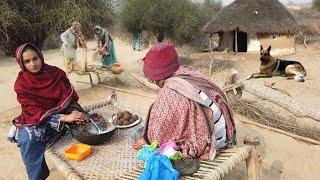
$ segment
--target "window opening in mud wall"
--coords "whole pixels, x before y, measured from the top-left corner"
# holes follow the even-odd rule
[[[240,31],[234,31],[234,35],[235,39],[233,43],[233,48],[236,53],[236,51],[239,52],[247,52],[247,33]],[[236,46],[237,44],[237,48]]]

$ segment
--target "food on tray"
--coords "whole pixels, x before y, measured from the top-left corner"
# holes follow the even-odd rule
[[[140,118],[136,115],[131,113],[131,112],[124,110],[126,111],[121,111],[117,113],[116,118],[116,122],[115,120],[116,125],[120,125],[118,126],[124,125],[128,125],[133,123],[139,119]]]
[[[90,119],[87,119],[85,122],[81,123],[73,123],[73,126],[77,128],[78,129],[82,129],[79,133],[79,135],[84,136],[91,136],[96,134],[92,132],[91,127],[92,126],[93,126],[89,120]],[[87,118],[89,118],[90,118],[99,126],[101,130],[104,130],[108,128],[108,122],[106,121],[105,120],[101,114],[95,113],[91,113],[93,114],[87,114]]]
[[[87,117],[92,119],[93,121],[98,122],[105,122],[105,120],[101,114],[95,113],[91,113],[93,114],[87,114]]]
[[[83,129],[85,130],[81,131],[79,135],[82,136],[89,136],[96,135],[94,133],[87,131],[89,130]]]

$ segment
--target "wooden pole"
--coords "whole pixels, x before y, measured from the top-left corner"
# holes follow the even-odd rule
[[[90,81],[91,88],[92,86],[93,88],[93,82],[92,77],[90,73],[88,73]]]
[[[210,59],[209,66],[209,74],[211,78],[212,72],[213,59]]]
[[[252,125],[265,129],[281,134],[288,136],[296,140],[301,141],[312,144],[316,145],[320,145],[320,141],[319,141],[309,138],[304,137],[294,134],[278,129],[271,127],[258,123],[252,121],[241,119],[240,118],[236,120],[242,123]]]
[[[160,89],[159,86],[155,85],[156,84],[151,83],[147,80],[148,79],[144,77],[139,75],[140,74],[133,73],[131,73],[128,75],[138,83],[147,87],[150,89],[157,91]]]
[[[209,45],[211,56],[213,53],[212,42],[212,38],[213,34],[211,32],[209,39]],[[212,73],[212,70],[213,58],[211,58],[209,62],[209,74],[211,77]]]
[[[309,48],[306,42],[307,38],[306,40],[306,36],[304,36],[304,42],[303,40],[305,47],[306,45],[307,50],[309,50]]]
[[[254,136],[246,136],[244,140],[244,144],[252,147],[248,157],[246,160],[247,172],[248,180],[260,180],[261,178],[261,159],[259,154],[258,147],[260,144],[260,142],[258,138]]]
[[[238,45],[237,43],[238,39],[237,41],[238,36],[237,35],[238,29],[236,29],[235,34],[235,53],[239,52],[238,51]]]
[[[212,39],[211,39],[213,35],[212,32],[209,37],[209,44],[210,52],[212,52]]]
[[[96,86],[104,87],[110,89],[117,91],[123,92],[126,93],[135,95],[147,98],[155,99],[156,97],[145,95],[137,93],[123,89],[109,86],[100,84],[96,84]],[[76,81],[76,82],[86,84],[91,84],[89,83],[80,81]]]
[[[86,48],[82,48],[83,54],[82,52],[83,56],[82,60],[81,65],[83,72],[87,72],[87,49]]]

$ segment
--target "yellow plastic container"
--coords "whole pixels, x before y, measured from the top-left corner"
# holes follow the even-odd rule
[[[75,160],[80,161],[84,159],[86,157],[91,154],[92,150],[91,146],[84,144],[75,144],[65,150],[64,155],[67,159],[71,160]]]

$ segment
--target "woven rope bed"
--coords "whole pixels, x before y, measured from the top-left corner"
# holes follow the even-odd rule
[[[244,147],[232,149],[229,149],[221,151],[214,161],[201,161],[199,170],[191,176],[186,176],[180,178],[182,179],[209,179],[216,180],[221,179],[231,171],[240,163],[244,161],[248,158],[250,150],[250,146],[244,146]],[[133,180],[138,178],[144,169],[144,167],[140,165],[136,168],[135,169],[128,172],[121,176],[120,177],[119,179],[124,180]]]
[[[72,138],[70,134],[64,136],[46,151],[46,159],[50,160],[64,177],[69,180],[88,179],[107,179],[137,179],[140,174],[143,170],[143,163],[136,160],[136,151],[131,146],[132,142],[130,135],[140,126],[137,126],[126,129],[117,129],[115,133],[109,141],[102,145],[97,146],[93,146],[93,153],[82,161],[73,161],[65,159],[64,154],[64,150],[68,147],[79,142]],[[246,160],[252,152],[253,146],[247,145],[240,148],[229,149],[221,151],[214,161],[201,161],[200,169],[192,176],[180,177],[183,179],[220,179],[230,172],[232,170],[240,163]],[[104,118],[110,118],[112,114],[121,109],[127,109],[110,100],[101,101],[85,107],[86,110],[91,110],[102,114]]]

